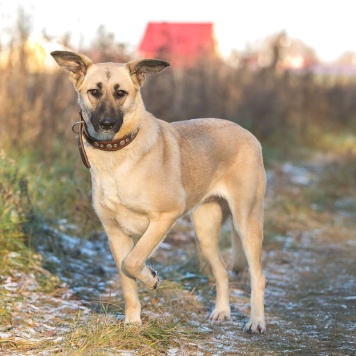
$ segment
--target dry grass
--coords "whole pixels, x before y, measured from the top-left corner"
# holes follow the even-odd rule
[[[38,341],[20,340],[17,338],[8,338],[4,339],[0,339],[0,349],[4,354],[8,354],[13,353],[23,354],[30,351],[37,350],[43,350],[46,346],[47,342],[45,341]]]
[[[143,320],[143,326],[125,326],[123,322],[119,322],[113,318],[107,317],[94,317],[89,320],[75,322],[71,326],[72,332],[65,336],[62,345],[62,352],[68,352],[73,349],[76,354],[106,354],[111,351],[116,353],[120,350],[125,351],[130,350],[135,351],[140,355],[164,354],[168,349],[183,345],[186,342],[193,339],[198,334],[181,327],[177,321],[169,320]]]
[[[201,335],[195,331],[170,320],[156,320],[150,321],[144,320],[142,326],[127,326],[111,317],[101,317],[96,316],[74,321],[70,326],[69,332],[55,339],[42,341],[36,339],[35,341],[15,338],[0,339],[0,350],[5,353],[22,354],[30,351],[36,354],[88,355],[99,355],[118,354],[125,351],[135,351],[135,355],[152,355],[165,354],[168,349],[178,347],[185,349],[190,348],[185,345]],[[191,346],[190,349],[197,349]]]
[[[87,355],[108,355],[131,351],[138,355],[164,355],[170,349],[178,348],[188,353],[199,350],[195,339],[202,340],[209,335],[206,331],[202,332],[188,323],[189,315],[195,311],[197,304],[191,302],[194,298],[189,294],[177,289],[177,283],[165,283],[157,295],[150,298],[148,292],[142,293],[142,299],[148,303],[144,304],[143,321],[142,325],[125,325],[123,321],[116,319],[114,311],[119,308],[110,301],[102,302],[101,307],[102,312],[86,314],[79,312],[73,315],[72,319],[58,319],[55,325],[57,331],[50,337],[44,337],[45,334],[35,336],[30,339],[13,337],[0,339],[0,350],[5,353],[20,354],[27,352],[38,354]],[[160,309],[163,303],[165,312]],[[36,317],[46,319],[45,315]],[[178,304],[172,301],[177,298]],[[108,311],[109,303],[112,308]],[[8,316],[11,320],[11,312]],[[26,319],[26,313],[22,316]]]

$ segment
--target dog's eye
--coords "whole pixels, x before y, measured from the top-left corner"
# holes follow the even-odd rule
[[[91,89],[88,91],[92,96],[97,97],[99,96],[99,90],[97,89]]]
[[[115,94],[117,98],[121,98],[125,96],[127,93],[123,90],[117,90]]]

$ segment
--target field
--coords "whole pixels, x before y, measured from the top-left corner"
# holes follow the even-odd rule
[[[252,72],[244,68],[233,69],[220,63],[208,63],[178,74],[168,71],[148,80],[142,91],[149,111],[168,121],[197,117],[224,117],[250,129],[262,143],[268,180],[265,211],[263,266],[267,281],[265,298],[267,333],[262,335],[243,334],[242,328],[249,314],[249,280],[247,272],[230,278],[231,321],[212,324],[208,319],[214,300],[214,282],[210,271],[196,248],[194,231],[188,214],[180,219],[148,263],[159,272],[162,282],[158,290],[150,293],[140,285],[140,297],[143,307],[143,327],[128,327],[123,324],[123,300],[119,277],[102,228],[92,209],[89,172],[81,163],[70,124],[79,119],[75,93],[63,72],[35,72],[30,65],[35,59],[22,43],[12,49],[11,60],[0,68],[0,80],[4,94],[0,98],[0,311],[0,351],[2,355],[340,355],[355,355],[355,303],[356,295],[354,258],[356,250],[356,125],[355,82],[353,78],[317,77],[310,73],[278,73],[271,67]],[[230,229],[228,221],[221,231],[220,248],[230,269]]]
[[[265,239],[263,261],[267,281],[265,305],[268,328],[266,335],[251,335],[243,333],[242,328],[249,312],[249,286],[247,274],[238,278],[231,275],[230,292],[233,319],[225,323],[212,323],[207,319],[214,300],[214,284],[210,272],[199,257],[195,247],[194,234],[189,216],[181,219],[149,262],[160,274],[163,279],[160,289],[152,293],[140,288],[144,320],[142,328],[125,327],[121,321],[123,304],[119,278],[104,235],[100,229],[79,237],[80,229],[62,218],[54,227],[43,221],[33,228],[33,245],[29,250],[21,236],[21,231],[2,232],[2,269],[0,317],[1,321],[0,346],[4,355],[32,354],[87,354],[108,355],[112,354],[139,355],[167,354],[172,355],[251,355],[305,354],[352,355],[354,348],[355,272],[352,266],[355,248],[355,203],[354,186],[348,184],[349,166],[354,163],[348,155],[342,158],[316,157],[312,161],[296,164],[288,162],[268,170],[269,183],[267,193]],[[230,259],[229,224],[222,229],[221,248],[228,264]],[[335,168],[344,175],[343,196],[333,197]]]

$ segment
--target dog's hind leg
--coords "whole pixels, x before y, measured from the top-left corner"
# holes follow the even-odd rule
[[[230,318],[229,291],[229,285],[227,267],[220,253],[218,243],[222,219],[222,212],[221,207],[218,202],[211,201],[202,204],[193,210],[192,217],[194,223],[198,245],[203,255],[211,265],[212,271],[216,281],[216,302],[215,307],[209,318],[214,321],[218,321],[225,320]]]
[[[264,308],[264,298],[265,278],[262,272],[262,253],[263,231],[263,204],[265,188],[265,176],[259,165],[253,165],[248,168],[246,164],[244,174],[238,178],[233,178],[226,184],[229,192],[228,202],[233,216],[234,227],[239,234],[246,259],[248,263],[251,281],[251,312],[250,319],[244,329],[247,332],[262,333],[265,331]]]
[[[235,227],[233,222],[231,223],[232,251],[232,271],[237,274],[238,274],[244,271],[247,267],[248,266],[246,257],[243,248],[241,239]]]
[[[231,229],[232,251],[232,271],[237,274],[242,272],[247,269],[247,262],[240,237],[234,226],[233,219],[229,222],[231,223]],[[219,201],[220,206],[222,207],[223,216],[222,225],[231,217],[231,212],[227,201],[224,199]]]

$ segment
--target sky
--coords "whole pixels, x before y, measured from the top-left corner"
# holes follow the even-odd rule
[[[180,0],[176,1],[162,0],[124,0],[85,0],[61,0],[57,1],[41,0],[0,0],[0,39],[6,38],[17,17],[17,10],[20,5],[31,18],[32,36],[35,39],[40,37],[43,30],[54,39],[62,37],[66,33],[71,33],[71,43],[77,47],[89,45],[101,24],[109,32],[114,33],[116,41],[127,45],[134,50],[141,41],[147,22],[213,22],[216,38],[221,54],[227,56],[233,50],[242,51],[271,35],[284,30],[290,38],[302,40],[306,45],[314,48],[319,59],[328,63],[337,59],[346,51],[356,52],[355,24],[356,0],[243,0]]]

